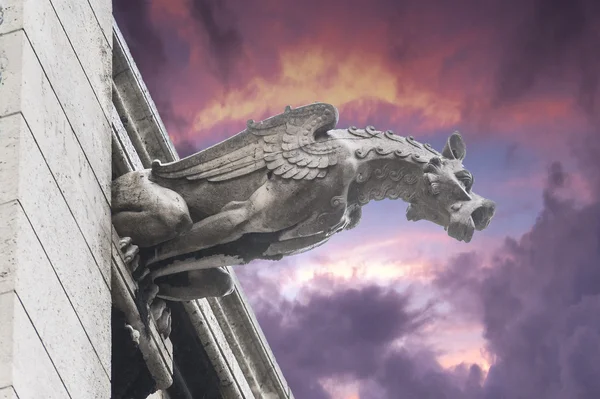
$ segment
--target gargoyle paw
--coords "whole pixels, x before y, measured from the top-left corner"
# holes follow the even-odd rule
[[[158,285],[151,283],[144,289],[143,297],[145,298],[147,306],[151,306],[151,305],[155,299],[159,291],[159,289]]]
[[[131,325],[127,324],[126,323],[125,327],[130,333],[130,334],[132,341],[136,343],[136,345],[139,345],[140,332],[133,328]]]
[[[120,249],[123,254],[125,263],[129,266],[132,272],[136,270],[139,265],[139,247],[133,244],[130,237],[123,237],[119,242]]]

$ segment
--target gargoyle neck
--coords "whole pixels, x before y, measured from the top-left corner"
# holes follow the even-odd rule
[[[413,137],[403,137],[394,134],[390,131],[384,132],[378,131],[371,127],[364,129],[357,129],[352,127],[347,130],[350,135],[361,138],[356,142],[356,148],[354,152],[358,165],[358,172],[355,180],[350,189],[350,201],[362,205],[374,200],[393,199],[401,199],[407,202],[411,201],[421,188],[424,167],[433,156],[442,156],[439,152],[435,151],[430,145],[417,142]]]

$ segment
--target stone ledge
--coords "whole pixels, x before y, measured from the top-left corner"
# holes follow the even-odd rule
[[[157,389],[166,389],[173,383],[173,369],[172,346],[169,339],[163,339],[158,332],[154,320],[150,320],[149,327],[149,336],[145,334],[146,328],[135,301],[137,285],[132,278],[131,274],[122,257],[122,252],[118,249],[119,243],[119,237],[113,229],[113,251],[112,262],[113,268],[112,289],[113,305],[125,314],[129,325],[139,333],[139,340],[138,347],[143,356],[149,371],[155,380]]]
[[[145,168],[149,168],[154,158],[148,157],[148,153],[163,161],[170,161],[178,158],[176,151],[167,134],[163,123],[138,69],[137,68],[118,26],[114,21],[113,30],[113,69],[114,93],[113,100],[120,115]]]

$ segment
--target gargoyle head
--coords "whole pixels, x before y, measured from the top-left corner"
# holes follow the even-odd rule
[[[495,203],[473,192],[473,175],[461,164],[466,154],[466,148],[461,136],[456,131],[449,138],[442,152],[443,157],[433,157],[424,167],[424,172],[418,193],[411,202],[406,213],[407,219],[414,221],[426,219],[444,227],[450,236],[460,241],[470,242],[475,230],[483,230],[488,226],[495,212]]]

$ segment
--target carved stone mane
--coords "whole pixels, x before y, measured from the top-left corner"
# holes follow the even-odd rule
[[[377,201],[385,199],[401,199],[409,203],[417,194],[413,186],[418,182],[422,174],[421,169],[422,165],[427,163],[434,155],[441,158],[442,154],[433,149],[429,144],[422,144],[416,141],[412,136],[404,137],[396,135],[390,129],[384,132],[376,130],[373,126],[367,126],[364,130],[353,127],[346,129],[350,135],[360,138],[361,147],[355,150],[354,154],[359,162],[369,158],[384,159],[379,163],[371,161],[372,167],[361,170],[356,177],[356,183],[365,185],[356,196],[356,202],[362,206],[373,200]]]

